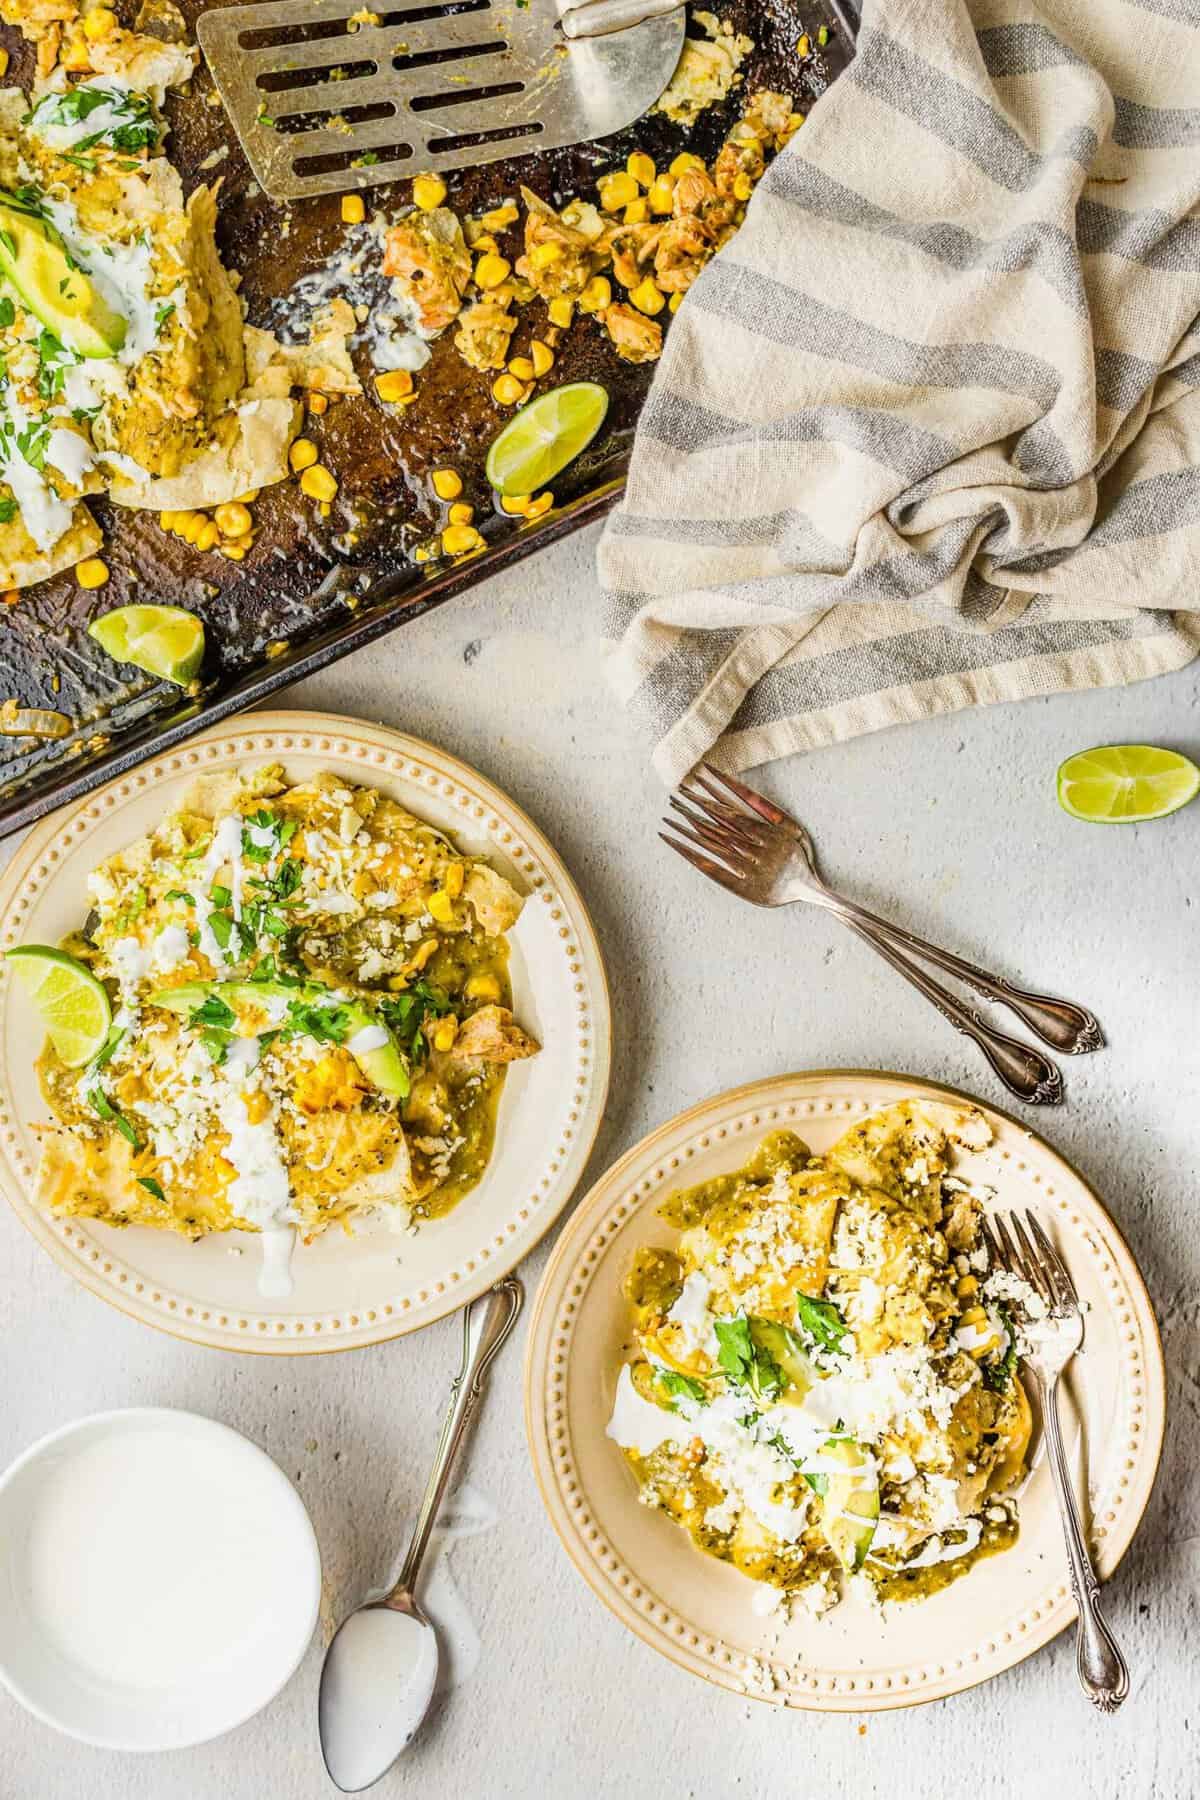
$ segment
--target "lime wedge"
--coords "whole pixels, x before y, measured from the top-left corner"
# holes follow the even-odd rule
[[[590,443],[602,425],[608,409],[608,394],[602,386],[586,381],[563,385],[540,394],[512,418],[491,445],[485,464],[490,485],[503,496],[534,494],[545,486]]]
[[[1093,748],[1068,758],[1057,772],[1057,792],[1060,805],[1075,818],[1091,822],[1117,823],[1143,821],[1166,816],[1188,803],[1200,789],[1200,768],[1180,753],[1144,745],[1112,745]]]
[[[135,604],[111,610],[89,624],[88,633],[115,660],[131,663],[155,676],[186,686],[197,674],[203,658],[205,641],[203,624],[195,615],[183,609],[169,606]]]
[[[89,1063],[104,1045],[112,1023],[110,1003],[105,989],[83,964],[65,952],[42,945],[19,946],[7,952],[6,958],[29,993],[60,1059],[68,1067],[77,1068]]]

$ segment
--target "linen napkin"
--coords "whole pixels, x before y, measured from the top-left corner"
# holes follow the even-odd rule
[[[741,230],[703,272],[674,320],[636,438],[626,494],[599,545],[617,690],[655,738],[655,767],[671,783],[708,754],[729,770],[954,708],[1140,679],[1180,667],[1200,650],[1200,0],[866,0],[857,55],[760,182]]]

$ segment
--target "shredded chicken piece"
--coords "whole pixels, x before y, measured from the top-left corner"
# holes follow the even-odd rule
[[[635,288],[653,262],[655,248],[662,229],[657,223],[645,223],[619,226],[612,234],[613,272],[625,288]]]
[[[527,209],[524,238],[526,251],[516,263],[516,272],[542,297],[577,296],[608,259],[608,242],[605,222],[595,207],[583,201],[570,202],[561,215],[531,190],[521,189]],[[545,264],[534,253],[549,245],[557,246],[558,256]]]
[[[665,292],[684,292],[691,286],[703,266],[713,254],[717,238],[711,228],[698,218],[686,216],[668,221],[663,228],[655,250],[654,267],[656,284]]]
[[[457,350],[468,365],[479,370],[499,370],[505,366],[510,340],[518,322],[515,314],[489,297],[474,303],[461,314],[454,342]]]
[[[471,256],[458,218],[449,208],[435,208],[429,212],[409,214],[386,233],[383,272],[394,280],[402,295],[416,304],[421,328],[432,333],[443,330],[458,316],[472,272]]]
[[[615,303],[607,307],[601,316],[618,355],[625,361],[639,363],[656,360],[661,353],[663,339],[662,326],[624,303]]]
[[[540,1046],[516,1025],[510,1010],[498,1005],[486,1005],[466,1019],[460,1029],[450,1054],[454,1060],[478,1059],[489,1062],[505,1063],[530,1057],[538,1053]]]
[[[713,174],[716,190],[723,198],[734,198],[737,177],[744,175],[754,184],[760,179],[766,166],[762,140],[753,127],[743,120],[732,128],[714,164]]]

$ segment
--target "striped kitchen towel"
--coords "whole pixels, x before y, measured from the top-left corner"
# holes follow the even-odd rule
[[[1180,667],[1200,650],[1200,0],[867,0],[856,58],[761,181],[741,231],[703,272],[674,321],[636,439],[626,494],[599,546],[617,688],[654,737],[656,768],[671,783],[705,755],[733,770],[896,723],[967,706],[1140,679]]]

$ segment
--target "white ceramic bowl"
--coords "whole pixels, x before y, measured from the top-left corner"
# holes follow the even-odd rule
[[[138,1408],[92,1415],[52,1433],[28,1449],[0,1479],[0,1678],[18,1701],[43,1721],[84,1742],[125,1751],[168,1750],[201,1743],[227,1732],[261,1710],[289,1681],[310,1642],[318,1614],[321,1574],[317,1542],[305,1508],[291,1483],[267,1455],[231,1428],[195,1414],[163,1408]]]

